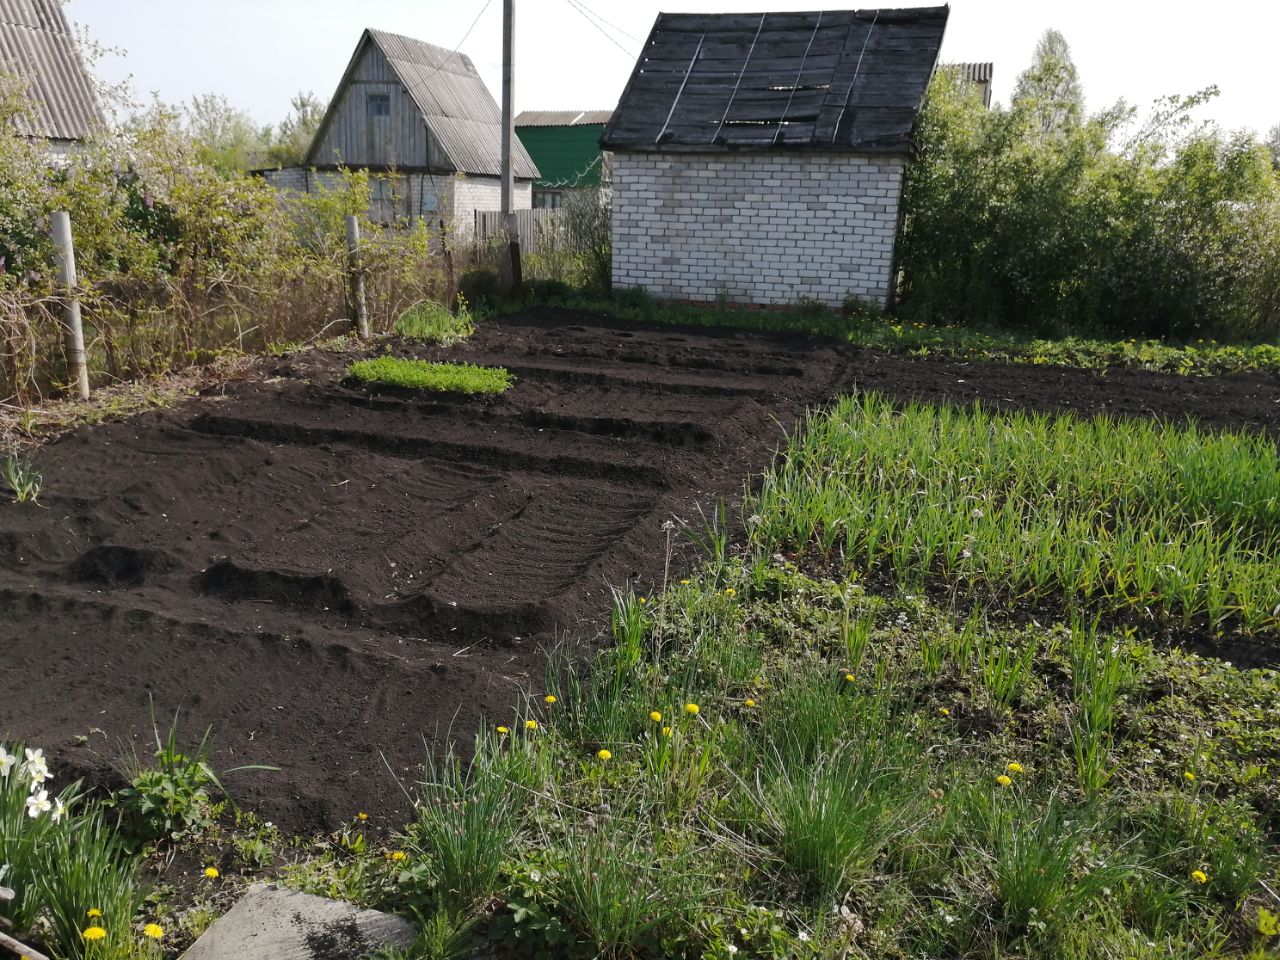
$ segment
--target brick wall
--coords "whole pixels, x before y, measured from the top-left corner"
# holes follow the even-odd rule
[[[474,214],[476,210],[501,210],[501,179],[494,177],[470,176],[458,176],[454,183],[452,210],[455,218],[455,230],[460,234],[470,234],[474,229]],[[529,209],[532,205],[532,182],[527,180],[516,180],[513,201],[515,209]]]
[[[747,151],[737,154],[615,154],[613,168],[613,281],[615,288],[644,287],[659,297],[711,301],[722,295],[734,302],[769,305],[794,303],[805,296],[837,307],[848,295],[883,306],[888,298],[904,160],[843,154],[783,151]]]

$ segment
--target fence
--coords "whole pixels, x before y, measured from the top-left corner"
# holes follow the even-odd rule
[[[552,209],[522,209],[516,211],[517,227],[522,251],[539,253],[549,241],[565,229],[564,211]],[[475,210],[475,238],[482,242],[495,238],[506,238],[505,216],[499,211]]]

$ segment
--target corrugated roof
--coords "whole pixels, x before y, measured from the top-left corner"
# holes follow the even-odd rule
[[[993,77],[993,62],[987,62],[978,63],[973,62],[967,63],[953,63],[945,65],[950,69],[957,71],[961,77],[972,82],[990,82]]]
[[[659,14],[601,144],[605,149],[623,151],[715,151],[746,148],[811,149],[899,153],[909,151],[916,115],[937,61],[950,8],[945,7],[754,14]]]
[[[515,117],[515,127],[553,127],[598,124],[607,124],[612,116],[612,110],[574,111],[541,110],[543,111],[523,111]]]
[[[421,112],[429,130],[460,173],[500,176],[502,152],[501,110],[467,56],[415,39],[379,30],[366,29],[346,73],[312,144],[320,143],[331,115],[346,89],[349,77],[368,43],[376,44]],[[534,180],[538,175],[538,169],[517,138],[513,138],[513,161],[515,177]]]
[[[19,75],[29,82],[33,110],[30,118],[19,118],[18,131],[21,135],[63,140],[80,140],[105,127],[105,121],[74,37],[69,29],[59,0],[0,0],[0,70]]]

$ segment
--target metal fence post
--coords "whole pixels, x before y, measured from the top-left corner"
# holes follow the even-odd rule
[[[53,213],[53,237],[60,290],[64,303],[65,348],[69,379],[78,397],[83,400],[90,397],[88,373],[81,314],[81,306],[76,294],[77,278],[71,225],[69,213],[64,210]]]
[[[358,336],[366,339],[372,335],[367,312],[364,279],[360,257],[360,230],[358,218],[354,215],[347,215],[345,220],[348,261],[350,299],[351,310],[355,314]]]

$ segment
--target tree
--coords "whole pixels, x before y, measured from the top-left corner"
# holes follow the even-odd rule
[[[246,171],[262,164],[270,131],[258,129],[247,114],[232,106],[224,95],[206,94],[193,97],[191,103],[185,110],[187,130],[197,145],[197,156],[200,161],[225,173]]]
[[[1271,128],[1266,138],[1265,143],[1271,154],[1274,166],[1280,171],[1280,123],[1277,124]]]
[[[304,161],[312,140],[323,118],[325,106],[312,92],[300,92],[291,99],[291,112],[280,124],[271,140],[266,156],[270,164],[284,167],[301,165]]]
[[[1084,117],[1084,102],[1081,84],[1065,38],[1057,30],[1048,29],[1038,42],[1031,66],[1018,77],[1012,100],[1013,109],[1025,111],[1031,116],[1033,124],[1046,136],[1060,134],[1080,126]]]

